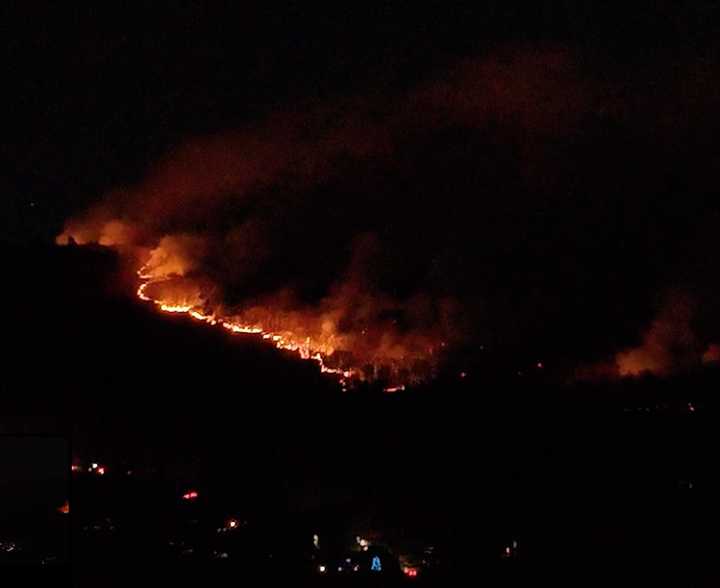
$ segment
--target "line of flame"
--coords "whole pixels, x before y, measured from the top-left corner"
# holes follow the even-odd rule
[[[152,284],[159,283],[166,280],[153,277],[144,272],[145,267],[136,272],[142,281],[137,290],[137,297],[144,301],[151,302],[163,312],[186,314],[196,320],[204,322],[214,326],[219,325],[235,334],[247,334],[258,335],[272,343],[276,348],[297,353],[301,359],[315,361],[318,365],[321,372],[337,376],[344,391],[349,381],[360,377],[355,369],[344,369],[328,367],[325,363],[325,356],[319,351],[313,348],[310,338],[307,338],[304,345],[299,344],[278,333],[263,330],[260,326],[239,323],[231,320],[217,317],[213,314],[206,314],[193,305],[177,305],[167,304],[146,294],[146,288]]]

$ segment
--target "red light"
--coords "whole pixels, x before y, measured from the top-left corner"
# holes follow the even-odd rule
[[[418,573],[417,569],[413,568],[404,568],[404,572],[406,576],[411,577],[417,577]]]
[[[198,493],[196,491],[192,490],[182,495],[183,500],[193,500],[197,498],[198,497]]]
[[[96,470],[98,475],[103,475],[107,472],[106,471],[105,467],[100,467]]]
[[[537,366],[538,369],[543,369],[544,366],[542,362],[537,362],[536,366]]]

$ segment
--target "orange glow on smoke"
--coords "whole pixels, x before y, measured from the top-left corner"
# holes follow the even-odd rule
[[[720,363],[720,345],[716,344],[711,344],[702,355],[702,362],[705,364],[716,363]]]

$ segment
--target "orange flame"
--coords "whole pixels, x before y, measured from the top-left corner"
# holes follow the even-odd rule
[[[321,372],[337,376],[344,391],[350,380],[360,378],[360,373],[353,369],[332,368],[326,365],[326,358],[334,352],[333,347],[313,342],[310,337],[300,340],[290,332],[281,333],[265,330],[262,325],[242,323],[230,318],[224,318],[216,317],[214,313],[206,314],[201,308],[191,304],[175,304],[154,298],[147,293],[147,289],[150,285],[164,282],[169,278],[154,278],[144,265],[137,273],[142,281],[137,290],[137,297],[144,301],[151,302],[163,312],[186,314],[196,320],[204,322],[214,326],[219,325],[234,334],[246,334],[259,335],[263,339],[272,343],[278,349],[294,352],[302,359],[316,362]]]

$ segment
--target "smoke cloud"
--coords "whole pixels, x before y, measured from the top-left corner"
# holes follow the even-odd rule
[[[715,364],[720,363],[720,344],[710,344],[703,354],[702,359],[703,363],[708,364]]]
[[[149,169],[146,178],[138,185],[111,191],[98,205],[68,222],[57,242],[97,243],[118,249],[135,258],[144,278],[151,280],[143,294],[171,306],[190,306],[210,314],[292,337],[293,341],[311,341],[312,348],[377,376],[378,370],[425,378],[442,349],[465,334],[454,293],[433,287],[431,272],[449,227],[433,229],[426,205],[413,203],[414,193],[402,194],[403,186],[377,186],[391,169],[403,168],[398,184],[405,172],[418,173],[414,145],[431,142],[436,134],[457,127],[473,129],[502,124],[509,132],[529,136],[570,131],[578,116],[589,107],[588,90],[578,78],[571,56],[562,49],[512,50],[491,59],[461,63],[442,80],[428,83],[402,96],[346,100],[342,103],[275,113],[253,127],[213,136],[190,138]],[[393,250],[395,228],[405,242],[401,250],[417,249],[429,258],[420,263],[402,258],[402,252]],[[404,263],[414,267],[410,278],[395,281],[393,273],[405,274]]]
[[[612,361],[580,366],[576,371],[576,375],[580,380],[607,379],[621,377],[636,377],[650,375],[663,377],[675,373],[693,370],[701,366],[720,362],[720,345],[705,340],[706,336],[698,327],[699,319],[703,318],[703,312],[694,296],[685,291],[673,290],[665,296],[658,312],[641,333],[640,344],[626,348],[616,353]]]
[[[659,313],[645,333],[641,345],[618,353],[616,359],[619,375],[624,376],[634,376],[646,373],[665,375],[676,369],[697,364],[699,357],[699,345],[691,327],[694,312],[693,305],[689,297],[674,293],[668,299]]]
[[[538,317],[558,315],[568,305],[556,295],[558,276],[581,276],[562,295],[577,299],[579,289],[593,290],[590,278],[582,278],[585,245],[597,242],[592,230],[614,209],[594,210],[582,203],[593,190],[606,190],[605,180],[583,176],[599,155],[582,141],[604,135],[607,122],[624,122],[633,104],[620,98],[612,84],[584,71],[575,55],[563,47],[511,47],[481,59],[469,59],[408,91],[294,105],[245,127],[209,136],[187,138],[149,168],[142,182],[109,191],[98,204],[67,222],[57,242],[96,243],[115,248],[133,262],[146,282],[142,295],[171,307],[192,309],[201,315],[272,333],[308,354],[321,353],[328,365],[391,381],[418,381],[432,374],[447,347],[481,341],[501,320],[510,338],[537,327]],[[617,355],[621,375],[647,370],[665,373],[676,359],[676,348],[694,347],[687,306],[677,301],[650,326],[641,347]],[[613,174],[624,172],[625,162],[610,157]],[[632,188],[652,183],[645,178],[630,182]],[[623,251],[628,269],[638,264]]]

